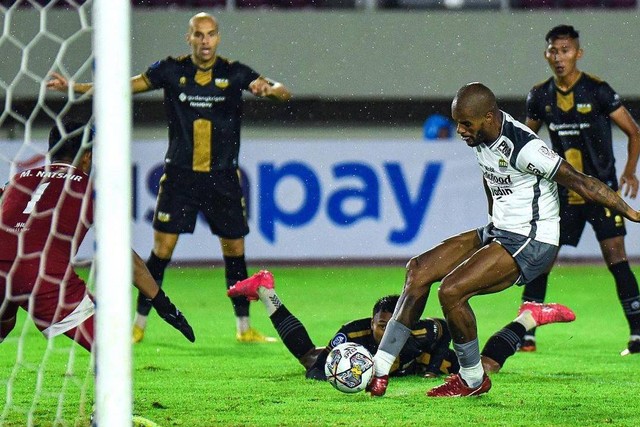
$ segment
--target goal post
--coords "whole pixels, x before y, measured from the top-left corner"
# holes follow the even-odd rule
[[[96,127],[93,151],[93,175],[95,182],[95,252],[89,233],[84,245],[87,257],[95,256],[90,284],[96,297],[95,332],[93,358],[78,345],[61,336],[53,337],[45,341],[23,309],[18,311],[16,326],[0,345],[0,426],[5,425],[85,425],[93,410],[96,426],[130,426],[132,422],[132,350],[131,335],[132,287],[131,222],[132,204],[130,46],[131,0],[13,0],[0,2],[0,88],[0,187],[15,174],[42,165],[47,159],[47,137],[52,124],[60,127],[64,121],[90,121]],[[58,94],[46,89],[52,72],[59,72],[72,83],[91,81],[95,83],[93,94]],[[0,271],[1,276],[11,296],[12,272]],[[9,305],[0,304],[0,314]],[[94,107],[88,109],[90,96]],[[60,286],[66,286],[65,280],[60,280]]]
[[[131,244],[131,97],[130,70],[130,0],[94,0],[94,30],[93,39],[95,63],[94,110],[96,132],[95,153],[96,202],[95,223],[97,247],[96,252],[97,273],[96,278],[96,327],[97,337],[94,349],[96,360],[96,416],[98,426],[125,426],[131,424],[132,408],[131,294],[132,263]]]

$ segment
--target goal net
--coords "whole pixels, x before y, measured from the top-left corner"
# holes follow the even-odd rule
[[[47,153],[48,133],[52,126],[71,120],[96,125],[93,174],[96,190],[95,233],[87,236],[80,253],[95,261],[95,287],[92,291],[100,303],[95,316],[96,332],[93,355],[63,335],[45,339],[25,310],[18,310],[16,327],[0,344],[0,426],[88,426],[93,413],[98,425],[126,425],[131,423],[130,287],[131,281],[130,222],[130,122],[129,99],[121,94],[128,91],[129,65],[129,5],[127,0],[0,0],[0,100],[3,106],[0,115],[0,186],[22,171],[50,163]],[[45,87],[52,72],[60,73],[71,82],[96,82],[96,93],[88,95],[53,93]],[[5,282],[4,301],[16,300],[12,287],[12,271],[0,271],[0,280]],[[94,275],[86,268],[79,271],[92,288]],[[114,181],[113,174],[109,175],[109,185],[105,185],[106,175],[115,169],[122,172]],[[37,204],[39,194],[32,194],[30,203]],[[9,306],[0,303],[0,315]],[[109,171],[100,165],[109,161]],[[46,248],[39,258],[47,259]],[[104,214],[108,200],[109,215]],[[101,264],[112,268],[98,268]]]

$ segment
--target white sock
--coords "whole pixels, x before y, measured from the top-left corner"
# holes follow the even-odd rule
[[[260,300],[264,305],[267,311],[269,318],[282,304],[277,295],[274,289],[270,289],[260,286],[257,292]]]
[[[236,317],[236,322],[237,332],[239,333],[243,333],[247,331],[250,327],[250,323],[249,318],[248,316],[242,316],[240,317]]]
[[[134,325],[137,326],[142,329],[145,329],[146,327],[147,320],[148,316],[139,314],[137,312],[134,321]]]
[[[395,361],[396,357],[382,350],[378,350],[374,357],[374,361],[375,375],[379,377],[389,374],[390,369]]]
[[[535,319],[534,319],[530,310],[524,310],[514,321],[524,326],[527,332],[528,331],[529,331],[537,326]]]
[[[461,377],[467,385],[468,387],[473,388],[479,387],[482,384],[484,372],[481,362],[478,363],[478,364],[472,367],[467,368],[461,367],[459,373]]]

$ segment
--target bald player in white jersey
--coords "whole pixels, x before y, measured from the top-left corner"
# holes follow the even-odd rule
[[[629,206],[610,188],[595,178],[580,173],[545,145],[534,132],[498,108],[495,96],[490,89],[479,83],[471,83],[461,87],[452,103],[452,116],[457,125],[457,132],[470,148],[474,149],[484,177],[484,185],[489,204],[490,224],[475,230],[467,231],[447,239],[431,249],[411,259],[408,264],[404,288],[375,356],[375,376],[366,390],[374,396],[384,396],[388,383],[388,372],[411,332],[411,328],[423,312],[431,286],[436,282],[441,282],[438,295],[460,365],[459,373],[448,377],[445,383],[428,391],[427,395],[433,397],[452,397],[480,395],[490,390],[491,383],[481,364],[475,316],[468,302],[472,296],[499,292],[515,284],[525,284],[547,270],[554,260],[558,250],[559,230],[559,204],[557,183],[577,192],[585,199],[612,209],[634,222],[640,222],[640,213]]]

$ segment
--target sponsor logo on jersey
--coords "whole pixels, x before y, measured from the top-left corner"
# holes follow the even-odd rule
[[[188,95],[183,92],[178,95],[178,99],[182,102],[188,102],[190,107],[195,108],[212,108],[214,103],[224,102],[226,98],[225,96],[212,96],[192,95]]]
[[[534,164],[530,163],[527,166],[527,170],[531,171],[533,174],[538,175],[543,175],[542,173]]]
[[[171,218],[171,216],[169,213],[158,211],[157,214],[157,218],[159,222],[169,222]]]
[[[495,184],[505,185],[506,184],[510,185],[512,184],[512,180],[510,175],[504,176],[499,176],[487,171],[486,170],[483,174],[484,178],[489,182]]]
[[[331,347],[335,347],[340,344],[345,343],[347,342],[347,338],[345,334],[341,333],[337,333],[331,341],[330,344]]]
[[[508,167],[508,163],[507,161],[503,159],[499,159],[498,164],[499,170],[502,171],[506,171],[506,170]]]
[[[513,192],[510,188],[496,187],[495,188],[491,188],[491,194],[494,196],[505,196],[513,194]]]
[[[214,82],[215,82],[215,86],[222,89],[226,89],[229,85],[229,81],[228,79],[220,78],[216,78]]]
[[[578,103],[576,107],[577,111],[582,114],[586,114],[592,111],[592,106],[590,103],[584,104]]]
[[[512,150],[512,149],[507,142],[503,140],[499,145],[497,148],[497,150],[504,154],[508,159],[511,156]]]

